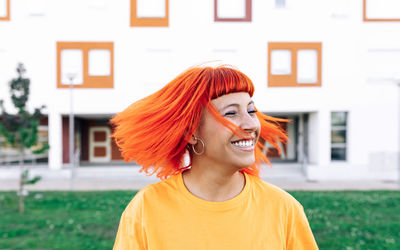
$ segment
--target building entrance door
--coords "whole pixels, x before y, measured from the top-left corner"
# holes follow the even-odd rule
[[[90,127],[89,130],[89,162],[110,162],[111,160],[111,141],[110,134],[111,132],[109,127],[107,126],[97,126],[95,127]]]
[[[272,116],[290,120],[290,122],[281,124],[290,140],[285,144],[279,142],[279,146],[281,150],[281,154],[270,144],[264,141],[260,137],[260,142],[264,144],[265,148],[264,153],[272,163],[273,168],[263,168],[262,177],[269,178],[277,177],[292,178],[303,178],[304,176],[306,166],[308,159],[307,155],[308,155],[308,114],[306,113],[292,113],[290,114],[279,114],[281,115],[273,114]]]
[[[282,123],[281,125],[287,134],[289,138],[289,142],[287,144],[279,143],[279,147],[281,148],[281,154],[278,153],[278,150],[268,143],[264,142],[260,137],[260,140],[268,150],[264,150],[264,152],[271,161],[278,162],[297,162],[302,163],[307,162],[308,148],[308,114],[303,114],[302,113],[298,114],[276,115],[278,117],[290,120],[290,123]]]

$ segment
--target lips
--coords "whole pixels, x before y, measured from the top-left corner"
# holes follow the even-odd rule
[[[254,140],[252,139],[242,139],[244,140],[240,140],[232,142],[230,143],[238,147],[249,147],[254,146]]]
[[[254,139],[250,138],[248,139],[243,139],[231,142],[232,145],[236,148],[242,151],[252,152],[254,149]]]

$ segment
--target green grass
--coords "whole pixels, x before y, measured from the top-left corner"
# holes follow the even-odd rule
[[[14,192],[0,192],[0,209],[1,213],[0,224],[0,249],[111,249],[112,247],[121,214],[127,204],[136,192],[118,191],[108,191],[104,192],[31,192],[26,200],[26,211],[22,215],[17,212],[17,201]],[[42,198],[35,198],[38,194],[42,194]]]
[[[312,229],[320,249],[400,249],[400,192],[396,191],[329,191],[297,192],[290,192],[304,207]]]
[[[130,191],[75,192],[52,192],[31,192],[26,200],[26,213],[21,215],[17,211],[17,200],[14,192],[0,192],[0,249],[111,249],[113,244],[121,213],[136,192]],[[294,191],[290,193],[300,201],[304,207],[320,249],[400,249],[400,192],[394,191],[332,191],[328,192],[312,191]]]

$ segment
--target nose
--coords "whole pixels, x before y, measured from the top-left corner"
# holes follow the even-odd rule
[[[245,112],[245,114],[241,116],[241,121],[240,128],[241,128],[247,132],[253,132],[258,130],[260,126],[259,120],[255,114],[250,114],[247,112]]]

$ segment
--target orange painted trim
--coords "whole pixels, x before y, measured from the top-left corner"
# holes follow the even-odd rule
[[[363,0],[363,21],[366,22],[400,22],[400,18],[396,19],[392,19],[378,18],[368,18],[366,13],[367,9],[367,0]]]
[[[243,18],[219,18],[218,15],[218,0],[214,0],[214,21],[217,22],[251,22],[252,20],[252,0],[246,0],[245,7],[246,8],[245,13],[245,17]]]
[[[268,42],[268,87],[317,87],[321,86],[322,82],[322,42]],[[303,49],[312,49],[317,51],[317,74],[318,74],[316,83],[297,83],[297,51]],[[291,51],[291,67],[292,67],[290,75],[271,75],[271,54],[272,50],[279,50],[287,50]]]
[[[168,27],[169,25],[169,0],[165,0],[165,18],[141,18],[137,17],[137,0],[131,0],[130,17],[130,26],[133,27]]]
[[[4,17],[0,17],[0,21],[10,21],[10,0],[7,0],[6,4],[7,6],[7,15]]]
[[[114,88],[113,78],[114,79],[114,48],[113,42],[57,42],[57,88],[69,88],[69,84],[61,84],[61,51],[65,49],[78,49],[82,50],[83,58],[83,84],[79,85],[74,85],[74,88]],[[90,76],[88,73],[89,64],[88,59],[89,49],[105,49],[110,51],[110,67],[111,67],[109,76]]]

